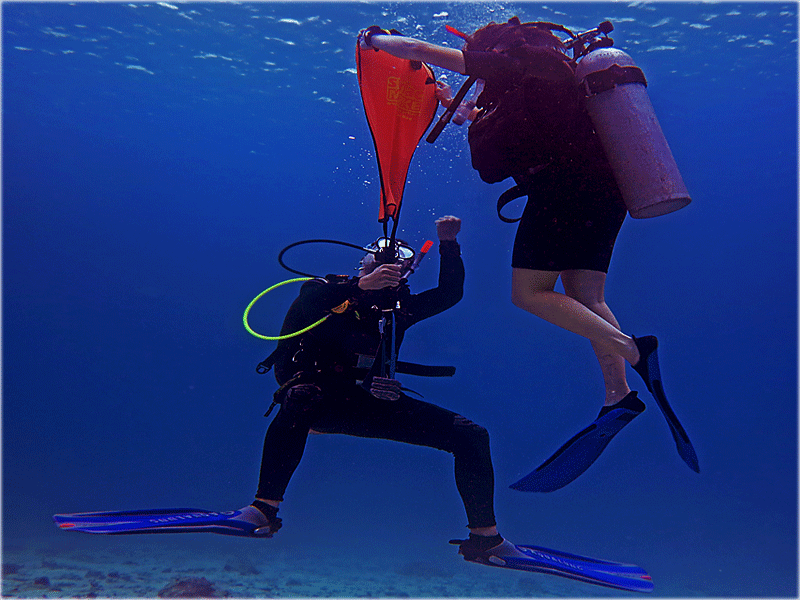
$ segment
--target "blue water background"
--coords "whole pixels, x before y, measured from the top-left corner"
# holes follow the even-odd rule
[[[292,276],[276,263],[279,250],[295,240],[318,237],[366,243],[379,235],[377,165],[355,78],[354,46],[357,30],[376,23],[436,42],[459,46],[444,24],[469,32],[491,19],[550,20],[581,30],[611,18],[617,46],[631,53],[648,76],[650,96],[694,202],[688,208],[660,218],[624,223],[607,283],[607,300],[627,333],[659,335],[665,388],[698,453],[703,474],[691,472],[677,455],[666,424],[635,373],[628,372],[649,408],[581,479],[551,495],[524,494],[507,489],[595,416],[603,397],[602,378],[588,342],[511,306],[510,251],[515,229],[495,217],[494,201],[509,185],[486,185],[470,167],[465,129],[450,125],[435,145],[421,143],[410,169],[401,218],[401,236],[417,245],[435,236],[435,217],[458,214],[467,276],[465,299],[449,312],[416,326],[406,338],[402,359],[458,366],[453,380],[402,379],[407,386],[489,428],[496,472],[496,506],[500,530],[513,540],[646,565],[661,596],[796,596],[797,590],[797,8],[794,3],[572,3],[322,4],[6,3],[3,7],[3,543],[71,546],[104,541],[56,531],[49,517],[56,512],[178,506],[231,509],[248,504],[255,490],[266,419],[262,416],[276,385],[253,369],[275,346],[247,335],[240,320],[245,305],[265,287]],[[255,560],[269,560],[270,543],[335,548],[336,553],[455,553],[445,542],[464,533],[465,517],[453,482],[451,456],[428,449],[336,436],[312,438],[281,509],[286,528],[252,553]],[[351,273],[358,254],[320,247],[290,255],[300,269]],[[264,299],[253,316],[253,327],[274,334],[296,290],[287,286]],[[436,261],[429,258],[411,282],[417,291],[436,285]],[[214,536],[187,536],[188,543],[224,543]]]

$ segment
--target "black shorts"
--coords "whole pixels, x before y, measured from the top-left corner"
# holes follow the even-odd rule
[[[551,165],[533,176],[526,207],[518,227],[513,249],[512,267],[548,271],[583,269],[607,273],[615,241],[626,215],[627,210],[610,167],[604,158],[590,161],[572,161],[567,164]]]

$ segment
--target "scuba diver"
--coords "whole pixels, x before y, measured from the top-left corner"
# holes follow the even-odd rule
[[[463,296],[464,269],[456,236],[462,223],[457,217],[447,216],[436,221],[440,258],[438,287],[412,295],[403,274],[408,272],[412,253],[400,242],[396,252],[389,252],[386,238],[361,260],[358,277],[334,276],[306,281],[285,318],[281,334],[293,332],[329,313],[332,317],[302,335],[282,340],[268,360],[280,385],[274,401],[281,406],[266,433],[256,500],[238,518],[256,524],[258,533],[270,537],[282,527],[277,511],[290,480],[303,455],[309,432],[342,434],[391,440],[443,450],[454,454],[456,483],[468,516],[469,538],[461,543],[462,554],[475,556],[504,543],[497,530],[493,507],[494,477],[487,431],[458,414],[404,394],[392,371],[402,371],[395,358],[406,330],[419,321],[435,315],[455,305]]]
[[[465,274],[457,237],[462,221],[449,215],[436,221],[440,258],[438,287],[413,295],[406,282],[432,244],[428,241],[418,253],[399,239],[382,237],[366,248],[332,240],[306,240],[289,245],[281,253],[301,243],[325,242],[366,249],[357,276],[303,277],[304,284],[285,316],[280,336],[272,337],[254,333],[247,323],[247,315],[254,302],[275,287],[300,280],[287,280],[264,291],[249,305],[244,317],[246,329],[257,337],[280,340],[277,349],[255,369],[262,374],[274,368],[279,387],[265,416],[281,405],[265,436],[258,488],[254,502],[238,510],[222,511],[188,508],[111,511],[58,514],[52,517],[61,530],[95,534],[208,533],[269,539],[282,528],[279,507],[292,476],[301,461],[309,433],[333,433],[390,440],[442,450],[453,454],[456,486],[468,517],[469,538],[451,540],[465,560],[483,565],[547,574],[626,591],[651,592],[654,587],[648,571],[634,564],[614,562],[536,546],[512,544],[498,533],[494,512],[494,476],[488,431],[461,415],[405,394],[394,373],[434,376],[453,376],[455,367],[422,365],[396,360],[406,330],[419,321],[447,310],[462,299]]]
[[[604,287],[615,241],[629,209],[634,216],[654,216],[636,214],[624,198],[614,170],[587,107],[584,88],[576,82],[576,59],[596,48],[609,48],[612,39],[604,37],[587,51],[582,38],[553,23],[523,23],[515,16],[506,23],[490,23],[468,36],[448,26],[448,30],[466,40],[462,50],[436,45],[373,26],[359,32],[359,46],[410,60],[418,60],[469,76],[465,89],[476,80],[483,86],[474,109],[463,111],[472,120],[468,135],[473,166],[488,184],[512,177],[516,185],[498,200],[498,213],[504,221],[513,222],[499,214],[502,207],[512,199],[527,195],[527,204],[520,219],[512,253],[512,303],[518,307],[591,341],[605,384],[605,400],[596,420],[561,447],[546,463],[511,488],[523,491],[550,491],[563,487],[588,469],[616,433],[646,409],[626,380],[626,361],[640,375],[666,418],[681,458],[698,473],[697,455],[665,396],[659,373],[656,336],[635,337],[624,333],[605,300]],[[624,83],[647,84],[638,67],[613,65],[604,71],[611,88]],[[454,101],[450,89],[440,86],[436,95],[452,114],[452,103],[463,99],[463,87]],[[591,32],[593,40],[614,28],[607,21]],[[684,187],[676,204],[668,210],[674,210],[690,202]],[[565,44],[552,30],[569,32],[574,39]],[[554,290],[560,277],[565,293]]]

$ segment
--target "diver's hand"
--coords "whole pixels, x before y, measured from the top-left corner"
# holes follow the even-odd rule
[[[436,87],[435,96],[441,103],[445,108],[449,107],[452,102],[454,96],[451,88],[446,82],[436,80]]]
[[[457,217],[448,215],[440,218],[435,222],[437,230],[437,234],[440,241],[455,241],[461,227],[461,220]]]
[[[401,385],[399,381],[391,378],[375,377],[372,381],[370,389],[370,393],[374,396],[380,399],[390,401],[395,401],[400,398],[401,390]]]
[[[390,35],[390,33],[376,25],[361,30],[358,35],[359,44],[362,49],[375,48],[372,46],[371,39],[372,35]]]
[[[402,266],[398,264],[385,264],[378,267],[367,275],[360,277],[358,283],[358,287],[364,291],[371,290],[378,290],[390,287],[396,287],[400,284]]]

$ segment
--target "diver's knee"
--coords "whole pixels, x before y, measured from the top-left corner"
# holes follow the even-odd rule
[[[511,292],[511,301],[513,305],[519,308],[525,309],[527,305],[527,300],[526,295],[523,291],[519,290],[515,287],[512,287]]]
[[[464,443],[471,447],[484,447],[488,448],[490,443],[489,433],[487,429],[458,414],[454,420],[454,428],[459,439]]]

